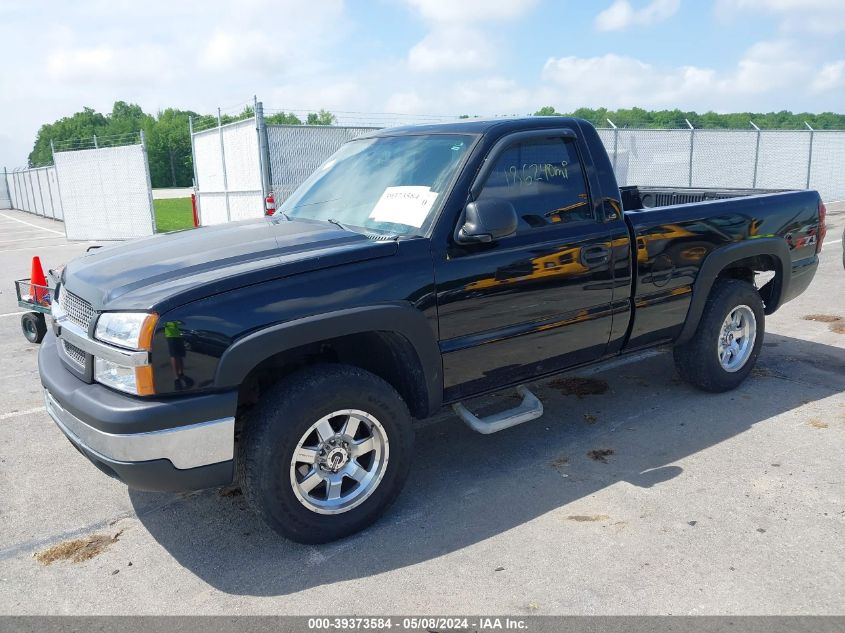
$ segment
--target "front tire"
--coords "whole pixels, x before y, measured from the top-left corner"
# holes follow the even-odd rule
[[[716,281],[707,300],[699,325],[691,340],[674,348],[674,359],[679,373],[684,380],[700,389],[710,392],[724,392],[738,387],[747,377],[753,368],[762,346],[764,335],[765,316],[763,303],[757,290],[748,282],[732,279],[721,279]]]
[[[303,543],[324,543],[355,533],[376,521],[400,493],[409,471],[413,439],[411,419],[406,405],[394,388],[381,378],[359,368],[341,365],[316,365],[291,375],[266,392],[246,420],[239,445],[238,471],[242,489],[249,504],[275,531],[292,540]]]

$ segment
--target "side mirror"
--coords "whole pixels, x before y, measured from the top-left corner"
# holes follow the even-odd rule
[[[457,242],[462,243],[488,243],[515,233],[518,225],[518,218],[514,207],[509,201],[497,198],[489,198],[470,202],[465,209],[465,220],[457,235]]]

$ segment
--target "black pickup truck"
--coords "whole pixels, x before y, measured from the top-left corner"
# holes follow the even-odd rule
[[[825,232],[825,208],[816,192],[619,187],[596,129],[583,120],[556,117],[467,122],[383,130],[347,143],[306,181],[272,217],[178,232],[97,250],[66,265],[54,303],[53,326],[38,355],[47,410],[74,446],[101,470],[135,488],[171,491],[239,483],[250,504],[276,531],[299,542],[325,542],[357,531],[374,521],[398,495],[409,471],[414,423],[452,405],[458,417],[480,432],[491,433],[542,415],[542,405],[524,383],[652,346],[672,344],[679,375],[701,389],[716,392],[733,389],[747,377],[762,347],[765,317],[805,290],[815,274]],[[478,418],[461,401],[512,386],[523,397],[516,409]]]

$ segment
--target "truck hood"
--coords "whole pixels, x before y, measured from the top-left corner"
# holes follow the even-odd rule
[[[322,222],[297,220],[288,221],[279,216],[231,223],[165,234],[94,250],[82,257],[68,263],[63,273],[62,284],[69,291],[89,301],[96,310],[156,310],[163,312],[178,305],[246,285],[324,268],[393,255],[397,248],[395,241],[375,241],[363,235]]]

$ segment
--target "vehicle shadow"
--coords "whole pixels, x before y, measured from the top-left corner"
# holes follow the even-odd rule
[[[753,376],[737,391],[719,395],[700,393],[677,380],[670,354],[663,354],[635,363],[595,372],[593,378],[606,381],[610,388],[604,395],[562,396],[554,379],[537,385],[536,391],[547,407],[543,418],[487,437],[472,432],[449,413],[418,429],[415,462],[403,495],[379,523],[365,531],[338,542],[319,546],[298,545],[276,535],[249,511],[241,495],[211,491],[181,495],[129,492],[138,518],[151,534],[178,562],[215,588],[231,594],[262,596],[291,594],[312,587],[364,577],[420,563],[485,540],[553,511],[567,518],[566,505],[620,481],[659,496],[662,486],[684,473],[678,461],[739,434],[778,415],[845,390],[845,350],[770,333]],[[600,406],[602,419],[590,421],[589,415]]]

